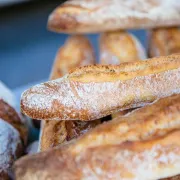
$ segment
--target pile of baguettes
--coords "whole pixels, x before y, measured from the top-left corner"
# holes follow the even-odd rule
[[[49,18],[49,28],[57,32],[82,33],[109,31],[101,34],[100,41],[100,63],[106,65],[98,65],[82,66],[95,63],[95,58],[92,48],[88,39],[81,35],[72,35],[58,53],[52,71],[49,82],[34,86],[23,93],[21,101],[22,112],[32,118],[42,120],[40,143],[39,148],[41,152],[18,160],[15,165],[16,180],[85,180],[121,180],[148,180],[167,179],[175,180],[179,179],[180,169],[180,54],[169,55],[180,51],[180,32],[177,27],[171,28],[166,27],[180,25],[180,4],[178,0],[153,0],[149,1],[141,0],[73,0],[67,2],[56,9]],[[158,57],[146,60],[146,54],[140,42],[133,36],[122,30],[130,28],[156,28],[149,33],[149,55]],[[103,123],[101,118],[112,114],[112,120]]]
[[[12,178],[13,177],[12,166],[13,165],[15,160],[21,156],[24,155],[25,149],[25,147],[27,143],[27,129],[23,121],[23,119],[21,115],[17,112],[16,103],[15,97],[11,91],[0,81],[0,180],[8,180]]]

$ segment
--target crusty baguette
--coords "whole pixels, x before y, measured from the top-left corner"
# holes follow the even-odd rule
[[[54,65],[53,66],[51,74],[50,79],[56,79],[61,77],[65,74],[69,72],[69,70],[78,67],[89,64],[95,64],[95,57],[92,46],[91,45],[89,41],[86,37],[78,35],[69,37],[64,46],[60,48],[60,49],[57,54]],[[41,129],[41,133],[39,149],[41,151],[43,151],[56,146],[70,140],[75,138],[83,134],[101,122],[98,120],[91,122],[71,121],[67,122],[63,121],[47,121],[43,122]]]
[[[50,16],[49,18],[48,25],[49,29],[58,32],[73,33],[77,33],[102,32],[123,29],[133,29],[146,28],[163,27],[176,25],[180,25],[180,6],[179,1],[175,0],[151,0],[147,1],[141,0],[130,0],[126,1],[122,0],[69,0],[62,5],[56,8]]]
[[[33,87],[23,93],[21,101],[21,108],[23,113],[33,118],[44,120],[62,120],[94,120],[121,110],[139,107],[150,103],[160,98],[172,95],[176,93],[180,93],[180,54],[167,56],[150,59],[147,61],[130,62],[115,66],[111,65],[104,65],[90,66],[79,68],[62,78],[44,83]]]
[[[61,149],[56,149],[32,156],[22,158],[22,159],[16,162],[15,171],[17,180],[64,180],[82,180],[87,179],[112,180],[138,180],[155,180],[171,176],[177,175],[180,171],[180,140],[179,142],[180,131],[176,131],[164,137],[159,138],[154,140],[143,141],[139,142],[126,142],[119,145],[107,146],[102,146],[94,148],[88,149],[79,155],[74,155],[68,151]]]
[[[120,180],[118,179],[127,180],[125,179],[134,180],[138,179],[145,180],[155,180],[174,176],[180,174],[180,143],[179,139],[180,135],[180,95],[176,95],[162,99],[153,104],[147,106],[135,111],[126,117],[118,118],[98,126],[87,133],[75,141],[61,147],[32,156],[23,158],[16,163],[15,170],[17,180],[36,180],[34,179],[44,180],[49,179],[54,180],[58,179],[67,180],[95,179]]]
[[[136,37],[129,33],[124,31],[117,31],[113,32],[109,32],[103,33],[100,37],[100,64],[118,64],[126,62],[136,61],[139,60],[143,60],[147,58],[144,47],[142,45]]]
[[[27,142],[27,129],[23,123],[21,118],[14,108],[16,107],[15,98],[12,92],[1,82],[0,83],[0,179],[4,180],[8,180],[12,178],[12,166],[15,160],[21,156],[24,152],[24,149]]]
[[[164,28],[154,29],[150,31],[149,32],[149,56],[152,57],[168,55],[175,53],[180,53],[180,29],[176,27],[172,28]]]

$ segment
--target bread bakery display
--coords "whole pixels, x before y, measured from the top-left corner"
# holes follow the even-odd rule
[[[125,29],[130,29],[149,28],[174,26],[180,25],[180,6],[179,1],[175,0],[130,0],[126,1],[122,0],[100,0],[96,1],[92,0],[69,0],[55,9],[49,17],[48,25],[49,29],[56,32],[75,33],[86,33],[110,31],[114,30]]]
[[[140,42],[136,37],[129,33],[125,31],[114,31],[112,32],[106,32],[101,34],[100,37],[100,63],[103,64],[117,64],[134,61],[141,60],[143,60],[147,58],[146,53],[144,48]]]
[[[17,109],[13,94],[0,82],[0,180],[12,179],[15,174],[15,180],[88,180],[92,179],[103,180],[180,180],[180,48],[180,32],[178,27],[180,23],[180,3],[176,0],[130,0],[126,1],[120,0],[68,0],[53,11],[49,17],[48,22],[49,30],[71,34],[57,52],[50,74],[49,81],[32,86],[23,93],[20,100],[21,112],[41,124],[39,140],[32,143],[25,149],[27,142],[27,130]],[[100,33],[97,42],[99,48],[96,54],[90,42],[91,35],[85,36],[84,33]],[[137,38],[130,29],[146,29],[148,48],[146,52],[146,43],[142,37]],[[18,159],[26,150],[27,156]],[[150,55],[149,59],[146,54]]]
[[[70,120],[92,120],[100,118],[118,111],[142,106],[152,102],[159,98],[165,97],[180,92],[180,54],[163,57],[153,58],[146,61],[131,62],[115,66],[111,65],[95,65],[78,68],[62,78],[37,85],[29,89],[22,94],[21,105],[22,112],[32,118],[35,118],[43,120]]]
[[[24,149],[26,145],[27,141],[27,129],[22,121],[21,117],[20,116],[16,111],[15,109],[16,105],[15,98],[11,91],[0,81],[0,179],[3,180],[8,180],[12,178],[13,176],[12,169],[12,165],[13,165],[15,160],[24,154]]]
[[[177,27],[171,27],[169,28],[160,28],[154,29],[149,31],[149,39],[148,37],[149,43],[149,56],[152,57],[158,56],[169,55],[175,53],[180,53],[180,29]]]
[[[118,118],[100,125],[86,133],[85,135],[70,143],[61,147],[50,150],[36,155],[23,158],[16,163],[15,167],[16,179],[21,180],[50,179],[54,180],[59,179],[106,179],[123,180],[128,179],[155,180],[178,175],[180,172],[180,143],[179,139],[180,133],[180,110],[180,95],[175,95],[173,96],[164,98],[133,112],[125,117]]]
[[[70,37],[69,37],[64,46],[60,48],[57,54],[54,65],[53,66],[51,74],[50,79],[56,79],[61,77],[73,69],[84,65],[93,64],[95,63],[95,57],[92,46],[91,45],[89,41],[85,36],[75,35]],[[83,134],[100,123],[100,120],[93,121],[89,122],[75,121],[67,121],[69,122],[62,121],[50,120],[42,123],[39,150],[42,151],[46,150],[50,148],[55,147],[67,141],[69,141]]]

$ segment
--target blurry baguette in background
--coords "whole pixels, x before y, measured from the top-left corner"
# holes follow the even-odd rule
[[[73,35],[68,38],[63,46],[58,50],[51,73],[50,78],[52,80],[59,78],[69,73],[69,71],[74,69],[78,67],[96,63],[95,58],[95,56],[93,48],[89,40],[85,36],[81,35]]]
[[[117,64],[134,61],[143,60],[147,58],[146,53],[144,48],[140,42],[136,37],[129,33],[125,31],[116,31],[114,32],[108,32],[101,34],[100,39],[100,64]]]
[[[51,80],[59,78],[66,74],[71,70],[77,67],[78,67],[90,64],[95,64],[95,57],[93,49],[88,39],[84,36],[79,35],[75,35],[69,37],[63,47],[60,48],[57,54],[52,70],[50,78]],[[101,122],[98,120],[90,122],[72,121],[56,121],[50,120],[52,121],[46,121],[42,122],[41,133],[39,150],[43,151],[53,147],[57,146],[62,143],[78,137],[79,136],[85,133],[90,129],[94,127]]]
[[[151,1],[145,0],[127,0],[129,1],[121,0],[97,0],[99,1],[91,0],[69,0],[55,9],[49,17],[48,26],[49,29],[56,32],[75,33],[88,33],[99,32],[112,31],[122,29],[142,29],[159,27],[163,27],[176,26],[180,25],[180,4],[178,0],[156,0]]]
[[[149,56],[152,57],[167,55],[169,55],[175,53],[180,53],[180,29],[177,27],[173,27],[171,28],[162,28],[150,30],[148,35],[149,47]]]

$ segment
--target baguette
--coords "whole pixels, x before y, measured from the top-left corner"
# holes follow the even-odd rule
[[[75,141],[71,142],[65,146],[50,150],[33,156],[25,157],[15,163],[15,172],[17,180],[36,180],[34,179],[44,180],[49,179],[54,180],[59,179],[63,180],[70,179],[76,180],[87,179],[95,179],[132,180],[138,179],[145,180],[153,180],[171,177],[178,175],[180,172],[180,143],[179,139],[180,133],[180,95],[175,95],[170,97],[164,98],[152,104],[135,111],[126,117],[118,118],[98,126],[87,133]],[[60,169],[62,173],[58,173]]]
[[[149,32],[149,56],[151,57],[160,56],[169,55],[175,53],[180,53],[180,29],[176,27],[172,27],[174,28],[164,28],[154,29],[150,31]]]
[[[55,9],[50,16],[48,22],[48,28],[53,31],[57,32],[74,33],[90,33],[99,32],[112,31],[122,29],[128,29],[151,28],[160,27],[175,26],[180,25],[180,3],[176,0],[152,0],[148,1],[140,0],[131,0],[127,1],[121,0],[100,0],[96,1],[92,0],[69,0]]]
[[[109,65],[104,65],[90,66],[79,68],[62,78],[35,86],[24,92],[21,99],[21,109],[23,113],[33,118],[44,120],[86,120],[92,120],[100,118],[116,112],[132,108],[136,108],[151,103],[157,99],[180,93],[180,54],[167,56],[150,59],[147,61],[143,61],[124,63],[117,66]]]
[[[95,58],[92,46],[91,45],[87,38],[83,37],[85,36],[75,35],[77,36],[73,36],[69,37],[64,46],[60,48],[60,49],[57,54],[54,65],[53,66],[51,74],[50,79],[56,79],[61,77],[65,74],[71,69],[73,69],[77,67],[89,64],[94,64],[95,62]],[[98,120],[91,122],[71,121],[67,122],[63,121],[56,121],[50,120],[52,121],[47,121],[43,122],[41,129],[41,135],[39,149],[41,152],[50,148],[55,147],[65,142],[78,137],[79,136],[80,136],[101,122]]]
[[[145,55],[145,50],[142,45],[135,36],[132,35],[124,31],[116,31],[114,32],[109,32],[103,33],[100,37],[100,64],[118,64],[126,62],[141,60],[143,60],[147,58],[146,53]]]
[[[14,161],[22,155],[23,155],[25,146],[26,146],[27,140],[27,129],[23,123],[19,115],[14,108],[16,107],[15,98],[13,94],[11,92],[4,84],[0,82],[1,91],[0,92],[0,179],[7,180],[13,178],[12,167]]]

